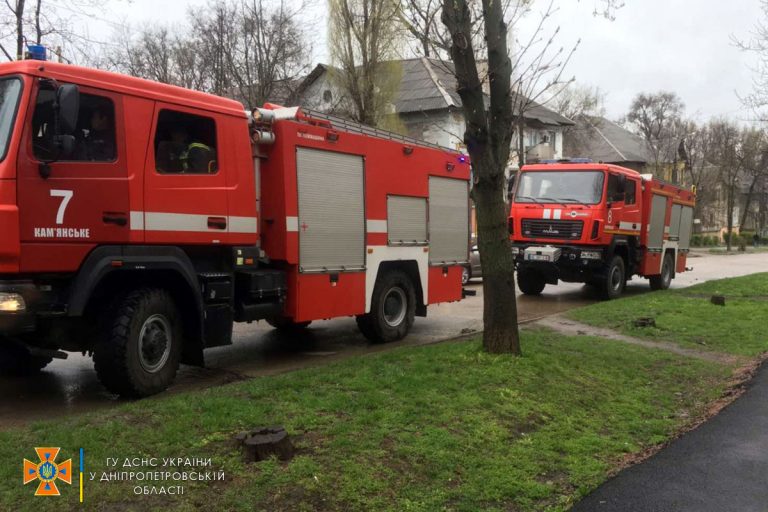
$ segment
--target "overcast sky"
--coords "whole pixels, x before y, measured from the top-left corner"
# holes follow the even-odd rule
[[[731,36],[746,37],[761,15],[760,0],[624,0],[625,6],[618,11],[614,22],[592,16],[592,10],[597,0],[556,0],[559,10],[549,24],[549,31],[561,26],[558,40],[562,46],[571,47],[580,37],[582,41],[566,72],[580,83],[598,86],[607,94],[606,105],[609,117],[618,118],[625,114],[633,97],[639,92],[669,90],[677,92],[685,102],[687,114],[701,121],[714,116],[728,115],[746,121],[750,114],[741,107],[737,94],[747,94],[751,89],[753,57],[738,50],[731,42]],[[121,0],[112,4],[113,9],[100,20],[95,20],[88,30],[101,40],[110,27],[104,20],[126,21],[132,24],[153,23],[175,24],[183,20],[189,8],[202,2],[178,0]],[[312,34],[316,60],[328,60],[325,45],[325,0],[315,0],[318,6],[305,15]],[[529,26],[537,21],[534,13],[524,22]],[[540,5],[548,4],[547,0],[539,0]]]

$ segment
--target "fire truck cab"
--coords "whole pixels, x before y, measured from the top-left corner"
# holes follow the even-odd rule
[[[315,320],[354,315],[363,333],[373,341],[385,342],[405,337],[416,316],[426,316],[427,305],[462,299],[461,273],[468,256],[469,222],[469,163],[464,155],[389,133],[302,111],[273,106],[247,111],[236,101],[122,75],[49,62],[31,60],[0,65],[0,373],[36,371],[69,351],[92,353],[98,375],[109,391],[126,396],[145,396],[165,389],[173,380],[180,362],[203,366],[203,349],[232,343],[232,322],[264,321],[291,333]]]
[[[560,281],[586,283],[595,287],[604,300],[618,297],[623,291],[628,280],[635,275],[649,279],[652,289],[667,289],[676,273],[685,271],[692,230],[695,196],[692,191],[663,182],[649,174],[642,175],[632,169],[581,159],[523,166],[514,184],[509,219],[510,236],[515,254],[518,284],[523,293],[533,295],[540,294],[547,284],[556,284]]]

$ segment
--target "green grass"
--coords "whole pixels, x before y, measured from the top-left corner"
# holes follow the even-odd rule
[[[86,510],[220,510],[311,511],[562,510],[601,483],[626,456],[662,442],[722,393],[732,369],[726,366],[589,337],[564,337],[544,330],[523,331],[523,358],[485,354],[476,340],[404,349],[347,360],[330,366],[246,381],[203,391],[130,403],[105,411],[0,432],[0,510],[82,510],[76,503],[76,487],[66,489],[60,499],[32,498],[33,488],[21,486],[21,459],[32,458],[34,446],[62,446],[64,457],[75,457],[79,446],[86,449],[89,470],[102,474],[107,457],[212,457],[214,468],[227,472],[223,483],[187,485],[183,497],[134,497],[131,484],[86,482]],[[299,451],[293,461],[244,464],[230,437],[242,428],[284,424]]]
[[[651,293],[589,306],[569,312],[568,317],[592,325],[611,328],[629,335],[647,339],[672,341],[684,346],[745,356],[754,356],[768,350],[768,331],[766,323],[768,316],[768,272],[742,277],[712,281],[683,289]],[[657,328],[635,328],[632,321],[642,317],[654,317]],[[726,296],[726,307],[711,305],[710,298],[714,294]]]

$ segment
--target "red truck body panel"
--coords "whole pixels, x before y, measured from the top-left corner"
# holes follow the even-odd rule
[[[300,216],[297,195],[297,147],[358,156],[364,159],[366,247],[376,265],[391,258],[396,261],[404,258],[389,246],[386,226],[388,197],[392,195],[429,199],[429,177],[443,177],[468,183],[471,169],[466,158],[448,150],[346,131],[304,115],[273,123],[274,145],[260,145],[255,159],[249,116],[240,103],[211,95],[108,72],[49,62],[24,61],[0,65],[2,75],[18,75],[24,84],[12,141],[6,158],[0,165],[0,274],[76,273],[93,250],[106,245],[174,246],[192,248],[259,246],[270,262],[286,271],[290,290],[284,313],[296,321],[362,314],[369,310],[376,273],[370,269],[343,272],[331,282],[326,273],[304,273],[299,267],[300,229],[291,223]],[[34,156],[32,119],[42,79],[77,84],[81,93],[109,99],[114,106],[116,155],[114,162],[58,161],[50,164],[50,178],[41,177],[39,160]],[[214,120],[218,171],[210,174],[164,174],[156,171],[156,135],[160,113],[165,110],[206,117]],[[432,268],[426,263],[421,278],[425,304],[462,299],[459,260]],[[420,260],[429,261],[429,244],[418,248]],[[106,220],[116,217],[126,220],[123,224]],[[384,249],[391,256],[379,256]]]

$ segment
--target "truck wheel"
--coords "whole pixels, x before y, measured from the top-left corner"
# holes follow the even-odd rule
[[[8,340],[0,339],[0,375],[11,376],[19,376],[30,375],[38,372],[48,365],[53,359],[49,357],[45,357],[33,356],[25,349]]]
[[[546,286],[546,282],[541,274],[533,270],[523,270],[518,271],[517,280],[519,289],[526,295],[540,295]]]
[[[124,397],[145,397],[165,390],[173,381],[179,366],[182,344],[182,330],[178,311],[172,298],[166,290],[145,288],[131,292],[106,314],[102,335],[94,352],[95,369],[102,383],[109,391]]]
[[[599,283],[598,290],[600,297],[604,300],[609,300],[617,298],[623,293],[626,283],[625,267],[624,260],[619,256],[614,256],[607,269],[606,276]]]
[[[462,267],[462,285],[466,285],[468,283],[472,276],[471,275],[471,269],[468,267]]]
[[[306,329],[311,323],[311,321],[299,322],[295,322],[289,318],[280,316],[281,317],[273,317],[265,319],[268,324],[279,331],[292,332],[300,331]]]
[[[673,267],[674,265],[672,255],[668,253],[664,257],[662,264],[661,274],[649,277],[650,287],[653,291],[669,289],[673,274]]]
[[[356,317],[358,326],[362,334],[371,341],[378,343],[390,342],[400,340],[406,336],[414,322],[416,305],[416,297],[414,287],[409,277],[401,271],[392,271],[385,274],[377,280],[373,293],[370,313]]]

